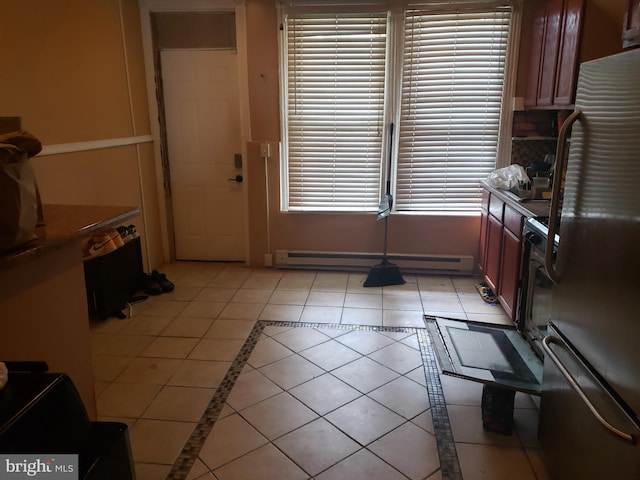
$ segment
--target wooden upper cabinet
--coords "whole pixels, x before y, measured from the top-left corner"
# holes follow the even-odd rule
[[[528,107],[534,107],[537,105],[538,93],[538,86],[540,82],[542,51],[545,33],[546,12],[544,7],[536,12],[533,21],[531,37],[531,45],[529,59],[529,67],[527,83],[527,88],[524,99],[524,105]]]
[[[584,0],[565,0],[558,57],[556,81],[555,86],[553,103],[556,105],[564,105],[573,104],[575,100],[575,88],[577,80],[579,51],[582,32],[582,21],[584,10]]]
[[[585,0],[547,0],[534,19],[531,42],[531,52],[527,90],[524,102],[525,106],[544,108],[565,107],[572,104],[574,100],[577,75],[579,53]]]
[[[640,46],[640,0],[628,0],[625,14],[623,32],[623,48],[627,48]]]
[[[554,96],[554,89],[558,68],[558,55],[562,33],[561,28],[563,21],[563,0],[548,0],[546,4],[545,29],[541,54],[541,61],[537,100],[537,106],[548,106],[553,104]]]

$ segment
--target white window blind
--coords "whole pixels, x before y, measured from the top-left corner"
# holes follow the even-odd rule
[[[380,172],[383,126],[387,13],[377,13],[303,14],[289,15],[285,23],[286,37],[287,84],[285,89],[287,100],[285,131],[286,139],[287,183],[285,207],[292,211],[376,211],[380,197]]]
[[[495,167],[497,153],[511,14],[510,7],[492,7],[477,11],[463,11],[448,13],[420,11],[407,11],[405,18],[403,59],[402,94],[398,149],[395,204],[397,210],[451,213],[470,213],[478,211],[480,200],[479,181],[487,176]]]

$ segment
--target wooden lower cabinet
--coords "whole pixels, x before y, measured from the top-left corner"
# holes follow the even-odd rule
[[[524,247],[521,232],[526,217],[506,204],[492,198],[490,204],[495,208],[482,211],[481,224],[481,236],[479,246],[479,270],[483,277],[485,282],[493,291],[507,314],[514,322],[517,315],[522,275],[522,267]]]

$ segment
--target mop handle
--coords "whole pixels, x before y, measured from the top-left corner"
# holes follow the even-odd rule
[[[392,156],[393,135],[394,129],[394,123],[392,122],[389,126],[389,158],[387,174],[386,187],[386,195],[390,195],[391,178]]]
[[[387,255],[387,246],[388,226],[388,220],[389,216],[388,215],[383,219],[385,220],[384,231],[383,255],[383,259],[385,259],[386,261]]]
[[[389,128],[389,159],[387,175],[386,186],[386,193],[389,203],[389,209],[391,209],[393,205],[393,199],[390,193],[391,178],[392,156],[393,134],[394,128],[394,124],[395,123],[391,122]],[[384,234],[383,253],[383,260],[384,258],[386,261],[387,253],[388,221],[389,215],[387,215],[384,220],[385,220]]]

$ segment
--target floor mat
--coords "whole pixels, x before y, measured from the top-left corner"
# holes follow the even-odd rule
[[[482,299],[486,302],[490,304],[494,304],[497,302],[497,298],[493,291],[484,281],[475,285],[476,288]]]

